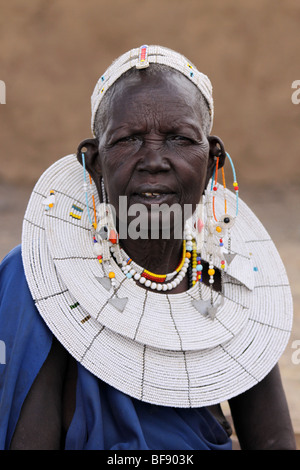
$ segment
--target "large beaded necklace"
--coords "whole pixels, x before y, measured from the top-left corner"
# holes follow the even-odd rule
[[[157,291],[169,291],[177,287],[188,273],[191,272],[190,284],[193,285],[201,279],[201,273],[203,268],[201,262],[201,258],[196,251],[196,243],[190,234],[183,241],[182,257],[177,267],[173,272],[165,274],[156,274],[138,265],[120,246],[118,242],[118,238],[115,234],[113,237],[108,237],[111,255],[118,265],[125,276],[129,279],[133,279],[140,284]],[[99,262],[103,264],[103,257],[100,252],[96,237],[94,237],[94,251]],[[115,275],[113,271],[109,266],[108,272],[108,276],[113,282]]]
[[[124,249],[120,248],[122,259],[122,263],[119,265],[124,274],[127,278],[131,278],[143,285],[157,291],[168,291],[173,289],[179,285],[188,272],[190,265],[192,261],[192,284],[194,285],[201,274],[202,267],[200,257],[195,256],[195,242],[189,234],[184,241],[183,239],[183,251],[180,263],[173,272],[166,274],[156,274],[140,266],[128,256]],[[115,245],[112,245],[110,249],[113,256],[116,251]]]

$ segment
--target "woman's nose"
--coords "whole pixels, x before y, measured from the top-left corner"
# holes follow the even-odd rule
[[[145,143],[140,149],[141,157],[137,167],[138,171],[146,171],[150,173],[163,172],[169,171],[171,167],[169,161],[165,152],[161,145],[154,144],[149,144]]]

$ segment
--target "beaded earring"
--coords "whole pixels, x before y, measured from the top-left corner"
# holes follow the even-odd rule
[[[95,199],[92,188],[92,179],[90,175],[89,176],[89,188],[91,192],[93,204],[94,221],[92,221],[91,213],[88,201],[88,190],[87,175],[85,157],[85,152],[82,151],[81,155],[82,159],[83,173],[83,178],[84,182],[83,183],[83,187],[88,216],[91,227],[93,227],[95,230],[97,225],[96,220],[96,210]]]
[[[96,208],[94,195],[92,191],[93,184],[91,176],[89,174],[89,186],[87,182],[87,175],[85,157],[85,153],[82,151],[83,181],[83,187],[88,217],[90,223],[93,242],[93,251],[100,264],[103,266],[104,277],[98,277],[97,280],[109,291],[111,287],[115,288],[115,274],[111,268],[110,259],[110,243],[117,243],[117,237],[109,204],[107,203],[105,190],[103,180],[101,182],[103,202]],[[91,209],[89,206],[88,193],[88,187],[91,193],[93,204],[94,221],[92,220]]]
[[[94,251],[101,265],[103,262],[103,270],[105,274],[104,279],[109,279],[102,281],[102,284],[109,290],[111,286],[115,288],[115,274],[111,266],[111,254],[110,250],[112,245],[116,246],[115,253],[118,262],[121,260],[121,255],[118,240],[118,235],[115,226],[112,207],[108,202],[103,179],[101,178],[102,201],[97,208],[97,227],[94,240]]]
[[[96,220],[95,229],[93,235],[93,250],[98,260],[102,267],[103,275],[96,277],[97,281],[107,290],[113,289],[113,293],[108,302],[122,313],[124,310],[128,301],[128,298],[121,298],[117,296],[116,275],[111,263],[112,259],[112,251],[114,254],[114,258],[119,265],[122,261],[122,258],[118,235],[115,226],[112,207],[109,203],[103,179],[102,177],[101,182],[102,201],[98,206],[96,212]]]
[[[217,310],[223,305],[224,299],[223,295],[218,304],[214,304],[213,297],[213,285],[215,281],[215,268],[219,266],[221,273],[221,295],[223,292],[223,276],[225,267],[231,263],[235,256],[231,251],[231,242],[230,231],[238,214],[238,205],[239,189],[236,177],[235,169],[230,155],[226,151],[226,155],[231,165],[233,176],[233,186],[236,196],[236,205],[235,216],[229,214],[227,204],[227,191],[224,168],[221,168],[222,180],[222,185],[218,184],[219,161],[220,157],[216,157],[216,163],[210,185],[205,193],[205,206],[207,214],[205,226],[203,230],[205,233],[205,250],[208,263],[208,270],[210,290],[210,301],[200,302],[202,301],[194,301],[194,305],[202,314],[209,315],[212,320],[215,317]],[[224,203],[224,212],[220,217],[216,217],[215,202],[217,194],[222,191],[223,195]],[[202,271],[201,260],[201,256],[199,252],[197,255],[197,266],[200,272]],[[225,238],[227,238],[227,250],[225,246]],[[201,298],[201,284],[199,284],[200,288],[200,300]],[[199,280],[201,281],[201,275]]]
[[[203,195],[202,195],[194,213],[192,214],[191,221],[187,221],[186,227],[185,231],[189,230],[188,236],[192,247],[192,274],[191,285],[194,285],[202,280],[202,272],[203,268],[201,260],[201,253],[203,248],[204,240],[204,204]]]
[[[220,259],[220,263],[221,273],[225,268],[226,263],[229,265],[236,255],[231,252],[231,242],[230,231],[234,224],[238,213],[238,206],[239,188],[236,179],[236,172],[230,155],[226,152],[226,155],[231,165],[233,176],[233,186],[236,196],[236,205],[235,216],[228,214],[227,199],[226,195],[227,191],[224,168],[221,168],[222,178],[222,185],[218,184],[219,157],[216,158],[216,163],[211,181],[210,190],[208,194],[208,218],[207,223],[208,233],[206,250],[210,258],[209,273],[210,277],[209,281],[212,285],[214,282],[214,267],[212,263],[213,258],[216,256]],[[217,194],[222,190],[224,202],[224,213],[219,217],[217,217],[215,209],[215,201]],[[224,238],[227,234],[227,252],[225,251]]]

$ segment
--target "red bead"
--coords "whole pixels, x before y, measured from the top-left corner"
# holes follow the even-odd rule
[[[215,185],[213,188],[214,191],[217,191],[217,187]]]
[[[237,187],[236,185],[234,188],[235,191],[238,191],[239,189],[238,185]]]
[[[117,242],[117,233],[113,230],[110,231],[109,241],[111,241],[111,243],[116,244]]]

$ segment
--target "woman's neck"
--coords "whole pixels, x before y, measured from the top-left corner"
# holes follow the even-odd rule
[[[133,240],[129,238],[120,241],[120,245],[133,260],[136,263],[142,267],[156,274],[166,274],[175,270],[181,260],[182,256],[183,244],[182,240],[176,239],[167,239],[169,240],[161,239],[154,240],[148,239],[143,239]]]

